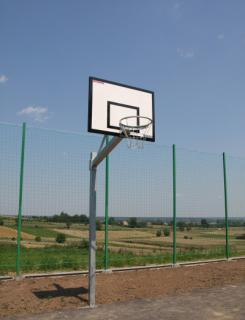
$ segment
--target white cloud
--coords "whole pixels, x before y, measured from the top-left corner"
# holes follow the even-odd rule
[[[18,113],[19,116],[27,116],[33,120],[37,122],[42,122],[46,121],[49,117],[48,108],[39,106],[29,106],[23,109],[19,112]]]
[[[194,53],[193,49],[189,49],[177,48],[177,52],[180,57],[189,59],[194,57],[195,54]]]
[[[223,40],[225,38],[224,34],[218,34],[217,37],[218,40]]]
[[[0,75],[0,83],[4,83],[8,81],[8,80],[7,76],[3,75]]]

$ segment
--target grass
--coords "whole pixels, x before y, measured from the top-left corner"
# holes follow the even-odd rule
[[[45,227],[32,225],[23,225],[21,229],[23,233],[24,232],[30,234],[34,236],[39,236],[42,238],[56,238],[56,237],[58,233],[63,233],[61,232],[63,231],[59,232],[56,231]],[[74,236],[70,235],[69,234],[69,238],[74,238]],[[17,228],[12,226],[12,228],[16,230],[16,229]]]
[[[69,245],[62,247],[58,246],[54,246],[42,248],[21,248],[21,268],[22,272],[35,272],[61,270],[80,270],[88,268],[88,250],[75,245],[70,246]],[[153,264],[172,263],[172,254],[167,252],[164,254],[139,255],[121,250],[120,252],[110,252],[109,257],[110,267],[136,266]],[[205,250],[195,250],[183,252],[178,252],[177,256],[178,262],[183,261],[190,261],[225,257],[225,248],[219,247],[215,249]],[[16,246],[9,244],[2,244],[0,247],[0,254],[1,258],[0,267],[0,273],[5,274],[9,272],[15,272]],[[104,254],[103,250],[97,250],[97,268],[103,268]]]
[[[81,269],[87,269],[88,255],[88,249],[82,249],[78,246],[66,246],[62,247],[58,246],[50,246],[52,247],[36,248],[29,248],[21,247],[21,268],[22,272],[38,271],[42,271],[70,269],[76,270]],[[6,271],[15,271],[16,247],[15,245],[7,244],[2,244],[0,247],[0,257],[1,255],[0,269],[1,273],[6,273]]]
[[[57,228],[57,224],[43,223],[37,226],[34,222],[30,223],[24,222],[22,226],[22,231],[43,238],[48,238],[44,247],[27,248],[23,246],[21,249],[21,269],[23,273],[36,272],[71,270],[80,270],[88,268],[88,248],[79,246],[79,238],[75,237],[73,243],[67,241],[64,246],[56,245],[54,241],[59,229],[55,231],[51,228]],[[113,232],[120,235],[121,231],[126,231],[124,239],[118,236],[118,240],[109,239],[109,243],[111,247],[109,254],[109,262],[111,267],[137,266],[153,264],[172,263],[172,239],[168,237],[160,239],[151,234],[151,228],[135,229],[124,228],[116,226]],[[193,261],[220,258],[225,258],[225,235],[224,231],[221,233],[215,230],[207,230],[192,228],[191,232],[183,232],[177,239],[177,261]],[[7,243],[3,241],[0,245],[0,275],[4,273],[15,272],[16,254],[16,244]],[[245,255],[245,240],[235,240],[233,237],[244,229],[233,228],[233,233],[230,238],[231,250],[231,256]],[[105,239],[98,236],[98,244],[100,248],[97,252],[97,268],[103,268],[104,262],[104,255],[103,248]],[[182,240],[185,234],[193,237],[193,241]],[[80,229],[81,225],[73,224],[70,231]],[[213,237],[218,240],[222,238],[224,241],[212,241]],[[136,230],[138,237],[134,237]],[[149,231],[149,238],[145,231]],[[30,243],[36,243],[33,239]],[[149,249],[149,245],[154,247]],[[140,233],[142,230],[142,238]]]
[[[57,236],[58,232],[55,231],[47,228],[42,227],[28,226],[23,226],[22,228],[22,232],[28,233],[32,235],[37,236],[51,238],[55,238]]]

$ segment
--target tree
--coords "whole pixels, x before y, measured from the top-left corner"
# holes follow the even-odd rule
[[[0,217],[0,226],[3,226],[4,225],[4,221],[2,217]]]
[[[128,222],[128,226],[131,228],[136,228],[137,226],[137,218],[133,217],[131,218],[130,218]]]
[[[113,217],[109,217],[108,222],[109,225],[115,225],[116,223],[115,218]]]
[[[101,222],[98,218],[96,221],[96,230],[99,230],[97,231],[101,230]]]
[[[208,228],[209,226],[209,224],[206,219],[201,219],[201,226],[204,228]]]
[[[182,232],[184,231],[186,226],[185,222],[181,221],[180,220],[177,224],[177,225],[179,229],[179,231],[183,231]]]
[[[58,233],[56,237],[56,242],[59,243],[64,243],[66,240],[66,235],[61,233]]]
[[[89,223],[89,218],[85,215],[82,214],[82,216],[81,214],[79,219],[80,221],[78,222],[83,223],[86,225]]]
[[[67,229],[70,229],[70,227],[72,223],[69,221],[67,221],[66,224]]]
[[[162,233],[160,229],[156,231],[156,237],[160,237]]]
[[[165,227],[163,231],[165,237],[171,236],[170,235],[170,229],[166,227]]]
[[[138,221],[136,224],[137,227],[140,228],[145,228],[147,226],[147,222],[145,221]]]

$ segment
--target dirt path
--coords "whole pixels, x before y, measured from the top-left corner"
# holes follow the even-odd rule
[[[199,266],[193,266],[174,268],[169,268],[111,273],[105,273],[97,275],[97,304],[105,304],[114,302],[138,299],[156,298],[171,295],[192,293],[194,289],[205,288],[221,287],[225,285],[245,285],[245,260],[226,262],[212,263]],[[65,309],[75,309],[87,305],[87,276],[67,276],[65,277],[59,277],[32,279],[27,279],[19,281],[12,280],[0,282],[0,316],[17,315],[40,313],[50,311]]]

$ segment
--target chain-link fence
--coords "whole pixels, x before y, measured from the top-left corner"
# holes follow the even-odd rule
[[[127,150],[126,143],[122,142],[99,167],[97,183],[97,269],[193,261],[241,256],[245,255],[245,222],[243,189],[245,184],[245,160],[223,155],[210,154],[176,148],[169,147],[146,142],[143,150]],[[89,164],[90,152],[97,151],[100,143],[100,137],[48,130],[38,128],[0,124],[0,274],[73,270],[87,270],[88,266],[89,185]]]

